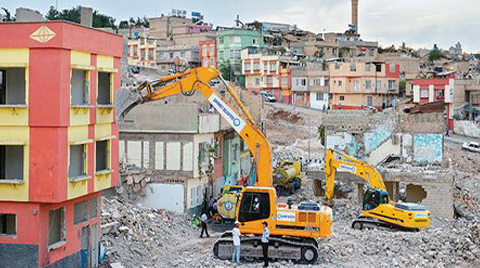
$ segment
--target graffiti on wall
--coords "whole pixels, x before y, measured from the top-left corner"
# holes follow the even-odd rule
[[[443,134],[436,134],[416,133],[414,136],[414,159],[416,162],[437,163],[442,163],[443,159]]]

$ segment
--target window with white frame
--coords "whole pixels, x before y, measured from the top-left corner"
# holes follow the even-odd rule
[[[390,81],[388,81],[388,86],[389,90],[395,90],[396,88],[396,81],[392,80]]]
[[[246,71],[250,71],[251,65],[250,63],[245,63],[244,66],[244,70]]]
[[[239,44],[240,42],[241,44],[241,37],[239,36],[234,36],[233,39],[233,43]]]
[[[277,68],[277,64],[275,63],[270,63],[270,71],[276,71]]]
[[[255,78],[255,84],[256,86],[260,85],[260,78]]]
[[[359,81],[354,81],[354,90],[359,90]]]
[[[379,90],[381,89],[382,85],[381,81],[376,81],[376,89]]]
[[[207,56],[207,47],[208,46],[204,45],[203,46],[202,52],[203,56]]]
[[[419,97],[424,98],[428,98],[429,94],[429,90],[427,89],[421,89],[420,94],[422,95]]]
[[[214,45],[210,45],[210,55],[214,55],[215,46]]]
[[[390,73],[394,73],[396,70],[396,65],[394,64],[390,64],[389,67],[389,71]]]
[[[260,63],[256,62],[254,63],[253,64],[253,70],[259,70],[260,69],[259,64]]]
[[[443,99],[444,97],[444,91],[445,90],[440,89],[436,90],[436,98],[439,99]]]
[[[273,84],[273,77],[272,76],[268,76],[267,79],[267,84]]]
[[[369,90],[371,90],[372,86],[372,81],[370,80],[366,80],[366,84],[364,85],[366,85],[366,89]]]

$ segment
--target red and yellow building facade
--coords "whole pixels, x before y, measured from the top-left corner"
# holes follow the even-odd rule
[[[201,67],[210,67],[217,68],[217,53],[216,40],[207,40],[199,42],[200,50]]]
[[[44,22],[40,23],[5,23],[0,25],[0,73],[3,77],[1,85],[7,93],[2,98],[0,93],[0,267],[44,267],[52,265],[62,267],[82,267],[82,261],[87,267],[94,266],[98,258],[98,247],[100,235],[100,196],[102,190],[118,185],[118,129],[114,115],[114,91],[120,87],[120,65],[122,53],[122,40],[121,36],[66,22]],[[81,91],[73,90],[80,85]]]

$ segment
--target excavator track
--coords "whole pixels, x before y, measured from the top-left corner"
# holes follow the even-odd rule
[[[293,237],[271,237],[269,242],[268,255],[270,260],[289,260],[299,264],[315,264],[318,260],[318,242],[314,239],[305,239]],[[246,237],[241,239],[241,257],[247,260],[261,260],[263,256],[261,241],[261,237]],[[217,240],[212,251],[216,257],[222,260],[230,260],[232,256],[234,248],[232,238],[227,236]]]
[[[408,231],[415,232],[419,231],[419,229],[415,229],[407,228],[401,226],[386,222],[381,221],[377,219],[369,217],[360,217],[358,218],[352,222],[352,228],[357,230],[370,229],[379,229],[393,231]]]

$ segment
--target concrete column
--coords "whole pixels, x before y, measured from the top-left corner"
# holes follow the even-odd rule
[[[81,7],[80,14],[81,12],[81,25],[89,27],[93,27],[93,9],[88,7]]]
[[[352,23],[351,23],[356,29],[357,33],[359,32],[358,25],[358,4],[359,0],[352,0]]]
[[[15,17],[17,22],[34,22],[43,21],[43,15],[38,11],[25,8],[17,8]]]

